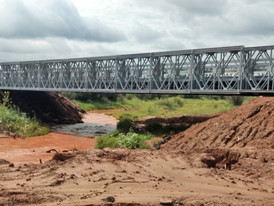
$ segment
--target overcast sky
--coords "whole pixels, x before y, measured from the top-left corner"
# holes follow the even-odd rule
[[[238,45],[253,46],[274,45],[274,0],[268,0],[0,0],[0,62],[14,61],[99,56],[134,53],[162,51]]]

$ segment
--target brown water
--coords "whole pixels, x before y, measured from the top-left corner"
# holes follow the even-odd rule
[[[46,135],[42,136],[32,137],[23,139],[19,138],[0,138],[0,159],[4,159],[14,163],[40,163],[40,158],[42,162],[50,160],[54,154],[54,152],[50,153],[46,152],[51,149],[55,149],[61,152],[65,150],[70,151],[76,149],[80,151],[91,149],[95,148],[95,143],[94,136],[101,134],[108,133],[115,129],[117,121],[115,118],[103,114],[101,113],[91,112],[86,114],[83,118],[84,124],[67,125],[63,125],[55,127],[52,132]]]

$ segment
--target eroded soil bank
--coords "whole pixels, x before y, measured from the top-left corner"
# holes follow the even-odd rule
[[[21,111],[28,114],[28,116],[35,117],[43,122],[59,124],[65,124],[82,123],[82,116],[85,112],[78,107],[79,106],[75,104],[64,96],[55,92],[31,91],[10,91],[9,96],[13,104],[20,108]]]

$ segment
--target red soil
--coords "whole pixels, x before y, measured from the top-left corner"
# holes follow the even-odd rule
[[[89,149],[94,148],[95,144],[95,140],[90,138],[79,137],[57,133],[50,133],[44,136],[25,138],[26,139],[16,138],[0,138],[0,158],[15,163],[39,163],[40,159],[44,162],[50,160],[53,156],[55,152],[49,153],[45,152],[51,149],[55,149],[61,152],[65,150],[69,151],[77,149],[77,150],[81,151]]]
[[[257,98],[249,103],[205,122],[191,126],[188,130],[173,136],[169,141],[161,145],[161,150],[140,150],[118,149],[91,150],[70,154],[70,156],[55,158],[43,164],[11,165],[3,160],[0,164],[0,204],[9,205],[62,205],[66,206],[83,205],[182,205],[190,206],[197,205],[214,205],[273,205],[274,201],[274,109],[274,98]],[[60,149],[73,149],[64,147],[67,141],[65,138],[60,144]],[[43,146],[40,140],[36,146]],[[77,142],[83,139],[77,138]],[[12,142],[9,147],[13,147]]]
[[[210,149],[216,148],[241,150],[241,152],[250,152],[255,151],[262,156],[264,151],[273,152],[274,146],[274,98],[270,97],[268,98],[257,98],[247,104],[214,118],[202,123],[194,125],[186,131],[176,135],[164,146],[166,150],[173,150],[182,151],[185,153],[190,153],[201,152]]]

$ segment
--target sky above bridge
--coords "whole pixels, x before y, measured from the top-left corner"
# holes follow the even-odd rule
[[[274,0],[268,0],[0,0],[0,62],[13,61],[83,57],[162,51],[238,45],[253,46],[274,45]]]

